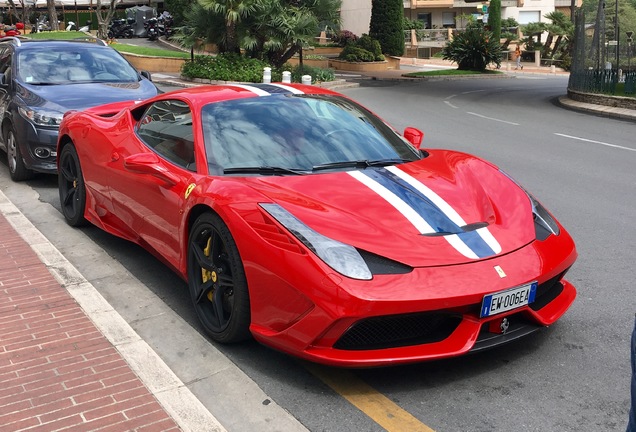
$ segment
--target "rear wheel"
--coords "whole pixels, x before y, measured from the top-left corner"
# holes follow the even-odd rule
[[[74,145],[71,143],[64,146],[59,157],[60,158],[58,180],[58,185],[61,208],[66,221],[70,225],[75,227],[88,224],[84,216],[86,204],[86,190],[79,159]]]
[[[246,279],[239,252],[228,228],[218,215],[210,213],[204,213],[196,220],[191,230],[188,242],[188,281],[191,297],[198,317],[206,332],[213,340],[223,343],[235,343],[249,338],[250,305]]]
[[[5,137],[5,141],[7,148],[7,157],[9,170],[12,181],[21,181],[33,178],[34,172],[26,167],[18,144],[13,126],[8,127]]]

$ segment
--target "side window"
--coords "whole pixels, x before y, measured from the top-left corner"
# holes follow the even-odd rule
[[[5,46],[0,49],[0,74],[5,75],[4,82],[7,83],[10,81],[11,75],[11,63],[12,53],[10,49]]]
[[[186,103],[176,100],[167,100],[153,103],[142,116],[137,127],[137,134],[143,142],[164,158],[175,164],[190,170],[195,171],[194,147],[191,110]]]

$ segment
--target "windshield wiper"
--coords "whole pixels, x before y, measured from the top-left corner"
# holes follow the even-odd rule
[[[254,166],[252,167],[239,167],[227,168],[223,170],[223,174],[250,174],[273,175],[282,175],[286,174],[297,175],[302,175],[308,172],[305,170],[294,168],[289,168],[269,166]]]
[[[347,168],[357,168],[380,167],[394,165],[403,163],[411,161],[403,159],[397,158],[393,158],[391,159],[369,160],[341,161],[337,162],[328,163],[317,165],[312,167],[312,171],[316,171],[332,169]]]

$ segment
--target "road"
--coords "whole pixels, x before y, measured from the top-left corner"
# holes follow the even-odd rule
[[[564,110],[554,105],[554,97],[565,94],[566,78],[538,76],[528,78],[404,83],[367,82],[361,87],[342,91],[363,103],[400,130],[409,125],[424,130],[426,148],[445,147],[474,153],[495,163],[526,186],[558,217],[575,238],[581,256],[567,277],[578,287],[579,297],[569,312],[554,326],[508,346],[462,358],[390,368],[346,370],[312,366],[252,342],[235,346],[216,346],[200,336],[185,284],[143,250],[92,228],[74,231],[65,225],[58,210],[56,178],[44,175],[20,186],[9,182],[6,162],[0,165],[0,188],[94,285],[123,317],[144,337],[228,430],[293,430],[301,425],[312,431],[436,430],[443,431],[624,431],[627,419],[629,398],[629,340],[636,304],[632,286],[636,231],[636,169],[636,124]],[[213,369],[227,357],[235,367]]]

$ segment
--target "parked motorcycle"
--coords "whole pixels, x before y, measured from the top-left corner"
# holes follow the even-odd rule
[[[135,20],[129,19],[116,19],[111,21],[107,34],[109,39],[120,38],[132,38],[135,36],[133,24],[135,23]]]
[[[144,27],[146,30],[147,36],[149,41],[153,41],[157,40],[160,35],[159,33],[158,22],[157,18],[148,18],[144,23]]]

